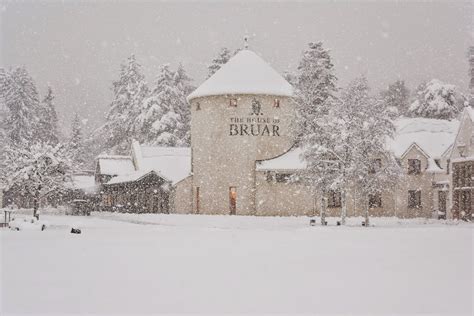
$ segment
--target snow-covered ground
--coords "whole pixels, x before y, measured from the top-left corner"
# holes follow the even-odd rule
[[[334,227],[335,219],[329,219],[330,227],[308,226],[309,219],[304,217],[255,217],[93,213],[91,218],[43,214],[41,218],[51,225],[44,231],[18,231],[0,230],[1,260],[1,314],[33,313],[37,314],[68,313],[125,314],[190,312],[195,313],[290,313],[401,314],[427,313],[451,315],[458,314],[473,315],[473,224],[424,220],[373,219],[374,227],[359,227],[360,219],[351,219],[347,227]],[[69,234],[71,226],[82,228],[82,235]]]

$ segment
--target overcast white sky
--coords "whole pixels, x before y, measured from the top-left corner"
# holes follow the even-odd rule
[[[259,54],[276,69],[281,72],[294,70],[299,60],[301,52],[309,41],[322,41],[331,52],[340,82],[344,84],[360,74],[366,74],[373,89],[377,91],[398,78],[404,79],[412,89],[423,80],[435,78],[457,85],[460,90],[467,91],[468,79],[467,49],[472,42],[472,4],[468,1],[409,2],[403,1],[314,1],[310,2],[204,1],[184,2],[102,1],[34,1],[1,1],[0,2],[1,36],[0,67],[26,65],[43,95],[48,83],[55,89],[60,117],[65,123],[70,120],[74,111],[89,119],[91,128],[97,125],[104,117],[111,99],[111,81],[117,77],[120,63],[133,52],[143,66],[149,83],[153,80],[161,63],[183,64],[198,85],[203,81],[207,72],[207,65],[219,49],[224,46],[234,49],[242,46],[243,34],[251,34],[250,48]]]

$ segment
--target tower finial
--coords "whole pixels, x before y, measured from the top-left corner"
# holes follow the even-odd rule
[[[244,37],[244,49],[248,49],[249,45],[248,43],[249,37],[250,36],[246,35]]]

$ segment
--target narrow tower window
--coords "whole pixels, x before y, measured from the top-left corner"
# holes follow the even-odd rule
[[[276,98],[274,100],[273,107],[276,108],[280,108],[280,100]]]

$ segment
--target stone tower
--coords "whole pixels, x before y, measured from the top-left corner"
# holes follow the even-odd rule
[[[229,214],[248,215],[255,214],[255,166],[257,160],[272,158],[284,153],[291,148],[293,137],[291,129],[295,109],[292,97],[293,90],[290,84],[255,53],[247,49],[241,51],[192,93],[188,97],[191,107],[192,187],[192,203],[193,213],[212,214]]]

